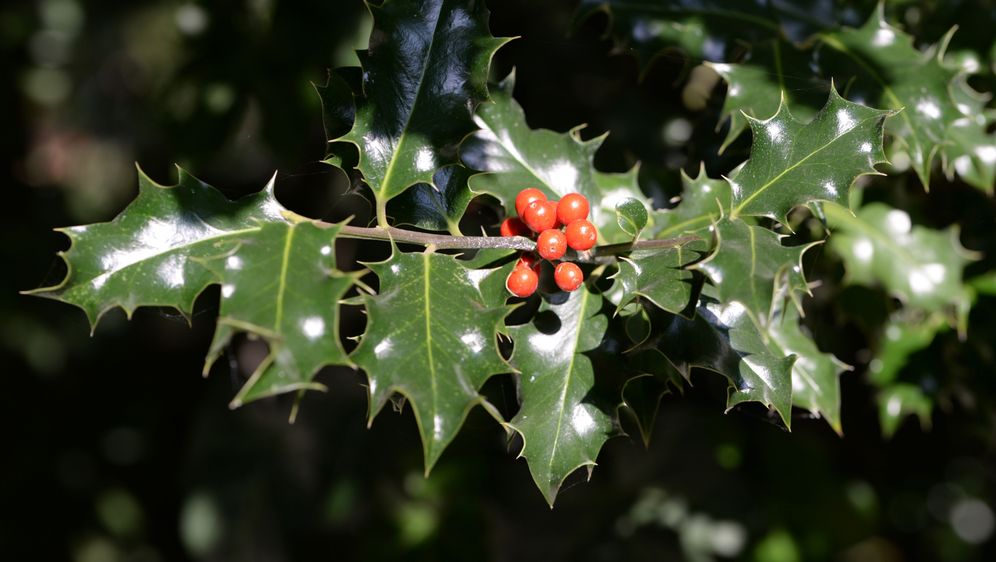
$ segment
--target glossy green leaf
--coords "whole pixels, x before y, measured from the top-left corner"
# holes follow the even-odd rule
[[[990,96],[984,96],[973,90],[962,77],[958,77],[952,85],[951,94],[961,117],[953,121],[948,129],[948,141],[941,148],[945,170],[949,179],[953,179],[954,172],[964,181],[988,193],[992,194],[996,185],[996,133],[987,133],[994,120],[986,114],[985,106]]]
[[[821,37],[827,47],[819,58],[823,72],[834,77],[839,84],[847,84],[849,97],[890,109],[904,109],[889,124],[888,131],[907,147],[913,168],[925,186],[929,185],[931,163],[943,144],[952,140],[949,133],[953,123],[963,117],[951,95],[952,82],[959,71],[943,64],[943,45],[931,47],[922,52],[915,47],[913,38],[885,21],[882,3],[860,29],[849,28]]]
[[[388,212],[396,224],[410,225],[427,230],[446,231],[459,236],[459,222],[474,195],[470,190],[468,182],[472,172],[463,166],[456,164],[443,167],[436,172],[433,184],[418,184],[412,187],[391,201],[388,206]]]
[[[783,246],[780,240],[781,236],[766,228],[749,225],[741,220],[724,219],[716,224],[717,247],[710,256],[695,266],[706,274],[716,287],[719,299],[728,303],[737,302],[744,306],[759,327],[767,326],[776,309],[781,308],[781,299],[790,298],[795,302],[799,294],[809,292],[802,270],[802,255],[815,244],[791,247]]]
[[[368,317],[367,330],[351,357],[368,375],[371,422],[395,392],[406,396],[412,407],[422,440],[427,474],[459,430],[470,409],[480,404],[492,410],[478,392],[489,376],[510,370],[498,353],[496,338],[509,308],[504,305],[507,295],[504,282],[512,266],[491,270],[468,269],[452,256],[434,253],[401,253],[396,251],[388,260],[368,265],[381,282],[378,294],[364,296]]]
[[[616,212],[617,223],[620,229],[630,237],[636,239],[647,225],[649,216],[646,207],[639,200],[631,198],[625,198],[616,204],[615,208]]]
[[[960,244],[956,225],[942,231],[913,225],[909,214],[881,203],[873,203],[863,207],[855,214],[831,204],[824,207],[831,231],[829,248],[844,260],[848,283],[871,285],[881,284],[892,294],[908,305],[930,311],[940,311],[946,308],[961,309],[970,297],[962,283],[962,269],[973,257]]]
[[[778,23],[761,3],[732,0],[680,0],[665,2],[655,2],[644,0],[582,0],[579,10],[579,20],[597,11],[604,11],[609,17],[611,33],[637,54],[642,66],[646,66],[664,49],[676,47],[694,59],[716,61],[726,60],[738,41],[747,41],[778,34]]]
[[[642,67],[648,66],[655,57],[668,50],[677,49],[691,59],[718,62],[731,61],[745,45],[784,37],[797,44],[805,43],[814,33],[838,26],[843,5],[827,0],[768,0],[761,2],[734,0],[675,0],[664,2],[641,0],[582,0],[577,17],[582,21],[598,10],[606,13],[609,20],[609,31],[624,47],[632,50],[637,56]]]
[[[657,349],[647,346],[639,346],[634,349],[628,350],[623,356],[627,369],[637,375],[627,380],[622,389],[623,404],[637,425],[644,445],[648,446],[663,396],[673,391],[683,392],[685,385],[690,381],[686,377],[687,373],[683,373]],[[643,318],[645,334],[637,338],[632,339],[641,345],[652,333],[652,326],[645,314],[632,315],[629,319]]]
[[[794,115],[804,121],[810,120],[819,108],[826,90],[826,83],[809,70],[813,51],[801,50],[779,39],[773,39],[754,46],[744,61],[737,63],[713,63],[709,65],[727,82],[727,90],[721,114],[723,119],[730,118],[730,128],[720,148],[721,152],[747,128],[748,122],[746,116],[764,118],[777,113],[782,96]]]
[[[939,332],[947,328],[948,324],[944,316],[936,313],[924,316],[920,311],[911,311],[903,310],[890,317],[884,328],[873,358],[868,364],[869,380],[880,387],[894,383],[898,378],[900,372],[907,364],[910,355],[929,346]]]
[[[620,257],[618,273],[614,277],[622,287],[622,294],[617,305],[617,310],[621,309],[638,297],[643,297],[658,307],[673,313],[680,313],[688,307],[693,294],[693,277],[691,272],[682,268],[701,256],[694,244],[665,250],[645,251],[633,252],[629,257]]]
[[[354,143],[360,151],[358,168],[375,195],[379,215],[383,215],[388,201],[418,183],[432,185],[437,168],[454,162],[458,142],[475,128],[472,119],[474,107],[487,98],[487,80],[492,54],[508,40],[491,37],[488,28],[488,11],[485,2],[460,2],[456,0],[387,0],[381,6],[369,5],[375,21],[368,49],[359,53],[363,70],[362,85],[363,96],[356,100],[355,120],[350,131],[336,140]]]
[[[785,307],[777,320],[769,325],[768,334],[770,338],[769,346],[780,351],[786,355],[795,355],[796,359],[792,367],[792,405],[809,410],[812,414],[822,416],[838,434],[842,433],[840,414],[840,392],[839,377],[841,373],[852,368],[831,354],[821,352],[811,337],[801,325],[798,310],[793,307]]]
[[[793,117],[783,99],[776,114],[765,120],[747,117],[753,136],[750,159],[730,180],[733,204],[730,216],[750,215],[765,216],[784,222],[787,214],[793,207],[821,200],[847,205],[849,188],[858,176],[877,173],[874,166],[885,161],[883,146],[883,122],[892,112],[875,109],[847,101],[832,88],[828,101],[810,122],[802,123]]]
[[[246,234],[257,232],[265,222],[283,222],[282,209],[273,196],[273,180],[260,192],[234,202],[180,168],[178,185],[160,186],[139,170],[139,196],[111,222],[59,229],[71,239],[71,248],[61,254],[68,267],[67,277],[58,285],[35,290],[29,293],[62,301],[83,308],[93,328],[105,312],[120,306],[130,316],[138,306],[172,306],[188,317],[197,297],[208,285],[219,282],[217,275],[205,266],[202,260],[232,250]]]
[[[355,147],[348,143],[331,141],[347,133],[353,126],[355,115],[354,88],[350,86],[348,79],[357,68],[348,68],[330,72],[324,85],[313,85],[322,102],[322,116],[326,139],[330,140],[327,153],[324,162],[343,169],[355,167],[357,163],[357,155]]]
[[[655,334],[643,347],[656,347],[687,378],[690,368],[697,367],[707,369],[727,377],[731,384],[728,407],[747,401],[756,401],[776,409],[787,428],[791,423],[792,389],[792,367],[796,357],[770,347],[742,304],[736,302],[722,303],[709,296],[704,296],[694,318],[687,319],[680,316],[662,312],[653,316]],[[706,286],[704,293],[710,292]]]
[[[577,192],[587,197],[591,204],[590,219],[599,230],[599,244],[628,241],[630,237],[617,225],[615,206],[626,198],[636,199],[650,209],[651,203],[638,189],[635,169],[625,174],[603,174],[595,171],[592,160],[602,141],[601,137],[587,141],[581,140],[578,128],[563,134],[543,129],[530,129],[521,108],[512,97],[515,75],[511,75],[496,87],[492,87],[492,103],[480,105],[475,120],[480,129],[465,140],[461,147],[461,157],[469,167],[486,172],[472,177],[470,183],[473,192],[493,194],[509,212],[514,210],[514,199],[523,188],[530,187],[541,189],[553,200],[571,192]]]
[[[916,415],[922,427],[929,428],[931,424],[931,413],[933,406],[932,400],[917,386],[905,383],[897,383],[884,388],[877,397],[879,408],[879,418],[883,434],[887,437],[891,437],[899,428],[903,420],[910,415]]]
[[[311,381],[320,368],[330,365],[352,365],[340,343],[338,328],[338,304],[357,276],[337,271],[334,251],[334,240],[341,226],[320,226],[311,222],[279,223],[264,224],[258,231],[243,236],[232,250],[204,262],[221,279],[221,303],[217,328],[204,370],[205,375],[236,332],[245,332],[261,337],[269,345],[269,353],[232,401],[233,408],[262,397],[296,390],[325,388]]]
[[[606,332],[608,320],[602,310],[602,297],[584,287],[568,295],[567,300],[557,305],[545,299],[532,323],[510,328],[515,345],[511,362],[520,373],[521,408],[508,425],[523,437],[521,456],[526,458],[533,479],[551,507],[564,479],[579,467],[594,467],[599,450],[606,440],[615,433],[614,409],[610,410],[591,399],[597,384],[592,362],[588,354],[599,346]]]
[[[665,239],[688,233],[699,233],[720,219],[724,209],[730,209],[732,195],[729,184],[726,180],[708,178],[703,165],[700,167],[697,177],[691,179],[682,169],[681,176],[683,188],[678,205],[672,209],[655,211],[653,215],[653,226],[654,238]]]
[[[649,446],[650,439],[660,406],[661,398],[670,391],[667,381],[650,374],[646,374],[630,378],[625,384],[623,390],[623,403],[625,407],[625,411],[629,412],[637,426],[644,446]],[[661,361],[664,365],[669,363],[662,356]],[[669,367],[677,374],[673,366]]]
[[[606,173],[595,170],[593,176],[597,191],[592,195],[598,199],[592,199],[588,196],[593,210],[590,219],[599,229],[600,239],[610,243],[625,241],[631,238],[630,232],[619,222],[619,204],[629,200],[628,207],[634,210],[637,203],[645,211],[652,208],[652,201],[641,192],[638,181],[639,165],[635,165],[625,173]],[[609,219],[614,212],[617,219],[614,223]],[[637,225],[640,221],[637,209]],[[647,222],[649,226],[649,212]]]
[[[996,271],[992,271],[969,280],[969,284],[977,293],[988,295],[996,295]]]

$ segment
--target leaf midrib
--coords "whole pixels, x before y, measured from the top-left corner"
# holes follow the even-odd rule
[[[551,185],[533,168],[531,164],[524,160],[520,151],[512,147],[502,139],[495,128],[489,120],[482,115],[480,121],[486,125],[483,129],[490,133],[496,140],[498,145],[502,147],[505,151],[542,185],[546,187],[551,192],[558,195],[563,195]]]
[[[821,152],[837,141],[867,122],[881,117],[876,115],[857,122],[854,126],[841,132],[835,136],[828,142],[807,154],[807,155],[784,170],[773,178],[769,180],[732,209],[731,214],[731,219],[738,217],[746,206],[789,173],[793,171],[815,155]]]
[[[774,332],[768,331],[769,336],[770,346],[784,356],[791,354],[797,355],[797,359],[794,361],[790,370],[790,374],[794,374],[797,370],[809,387],[821,398],[824,396],[823,391],[815,381],[815,378],[809,370],[802,366],[802,362],[799,361],[799,357],[802,357],[802,353],[793,351],[789,348],[792,346],[787,345],[777,337],[775,337]]]
[[[882,87],[883,92],[892,103],[894,109],[901,109],[906,106],[899,98],[889,84],[861,56],[853,51],[836,37],[832,35],[820,35],[824,42],[833,48],[843,53],[856,62]],[[913,138],[914,144],[922,150],[923,146],[916,132],[916,130],[907,111],[899,111],[900,118],[905,121]],[[924,162],[925,167],[928,162]]]
[[[580,335],[582,330],[585,317],[585,312],[589,295],[588,290],[583,290],[581,296],[582,299],[578,309],[577,329],[575,335],[571,353],[571,358],[568,365],[567,374],[559,400],[560,405],[558,418],[550,455],[547,465],[547,475],[551,478],[553,471],[553,462],[555,458],[559,440],[562,423],[565,411],[566,398],[574,370],[574,365],[580,340]]]
[[[102,277],[116,275],[134,266],[148,262],[152,260],[168,254],[192,248],[206,242],[237,236],[248,233],[261,231],[261,227],[257,227],[228,231],[222,234],[204,237],[188,244],[184,244],[170,247],[155,253],[117,269],[105,272],[86,280],[87,285],[93,281]],[[76,286],[82,286],[82,284]]]
[[[407,134],[412,118],[415,113],[424,90],[424,82],[439,26],[439,22],[444,3],[440,1],[432,33],[426,52],[425,63],[422,68],[418,80],[418,88],[411,109],[407,115],[395,148],[387,167],[383,181],[379,190],[377,191],[378,199],[382,199],[387,192],[396,164]]]
[[[296,229],[295,225],[290,225],[287,230],[282,256],[281,267],[278,282],[274,331],[280,333],[283,320],[283,314],[284,298],[286,291],[286,283],[293,237]]]
[[[877,241],[910,264],[910,267],[915,267],[920,264],[915,255],[904,247],[898,244],[883,232],[849,212],[844,211],[842,207],[836,206],[825,206],[824,211],[829,215],[833,215],[836,222],[845,223],[860,231]],[[912,235],[912,226],[910,233]]]
[[[748,224],[749,239],[751,255],[751,262],[749,282],[753,303],[755,307],[758,305],[758,284],[756,281],[757,250],[756,237],[756,233],[753,227]]]
[[[432,439],[427,443],[436,443],[436,418],[438,415],[438,402],[437,377],[433,353],[431,322],[430,289],[430,267],[431,262],[429,253],[423,253],[424,270],[423,277],[423,301],[425,324],[427,358],[429,370],[432,399],[432,419],[427,421],[431,423]],[[431,445],[426,449],[431,451]]]

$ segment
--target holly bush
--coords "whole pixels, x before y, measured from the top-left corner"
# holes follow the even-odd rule
[[[388,404],[413,411],[428,475],[476,406],[491,415],[528,466],[537,487],[551,507],[565,479],[582,467],[590,474],[607,439],[629,433],[649,442],[662,397],[714,376],[725,380],[729,415],[754,412],[789,430],[799,419],[818,418],[843,435],[840,377],[868,377],[884,434],[892,435],[909,415],[929,425],[933,408],[962,400],[967,374],[957,367],[992,353],[992,345],[973,336],[972,307],[996,291],[990,248],[996,147],[988,93],[993,74],[986,52],[953,47],[955,29],[927,45],[887,19],[884,5],[778,2],[583,0],[576,9],[571,34],[598,33],[607,49],[635,54],[641,77],[665,63],[681,78],[672,88],[680,104],[620,99],[594,136],[579,122],[555,130],[538,128],[515,94],[521,74],[492,64],[497,52],[515,48],[515,38],[492,36],[486,3],[473,0],[387,0],[369,4],[373,25],[357,65],[334,68],[315,87],[328,142],[324,164],[340,172],[371,210],[338,222],[321,220],[323,213],[285,207],[276,195],[278,174],[257,192],[233,200],[182,168],[174,185],[159,184],[139,169],[137,197],[112,221],[59,229],[69,239],[64,280],[28,293],[81,307],[93,329],[112,308],[172,307],[189,319],[202,292],[218,286],[217,323],[202,373],[209,375],[231,342],[247,337],[264,341],[268,350],[232,398],[231,408],[285,393],[291,421],[307,391],[336,391],[315,379],[325,366],[359,369],[366,375],[370,424]],[[527,298],[512,297],[504,286],[521,253],[535,250],[529,237],[498,235],[500,221],[515,214],[515,196],[524,188],[538,188],[552,201],[575,191],[589,200],[598,245],[563,257],[581,267],[586,282],[570,294],[554,286],[551,265],[542,265],[539,292]],[[922,373],[913,358],[933,344],[952,349],[945,368]],[[947,195],[943,210],[924,206],[926,192]],[[541,104],[576,104],[555,87]],[[344,316],[363,318],[360,330],[340,331]],[[493,380],[515,403],[494,398]],[[973,214],[970,233],[959,231],[960,220]]]

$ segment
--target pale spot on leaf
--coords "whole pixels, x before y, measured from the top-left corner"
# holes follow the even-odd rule
[[[987,164],[991,164],[996,163],[996,146],[990,145],[984,145],[976,148],[975,152],[982,161]]]
[[[595,421],[584,405],[579,404],[572,410],[571,422],[573,429],[580,435],[585,435],[595,428]]]
[[[301,326],[302,331],[309,340],[314,340],[322,337],[325,333],[325,321],[320,317],[314,316],[316,317],[308,317],[302,321]]]
[[[881,47],[890,45],[895,41],[896,37],[895,32],[887,28],[879,28],[874,35],[872,42],[875,46]]]
[[[476,332],[467,332],[460,337],[460,340],[475,354],[480,352],[484,346],[484,340],[480,333]]]
[[[434,159],[431,151],[427,148],[420,148],[416,154],[415,165],[418,171],[423,172],[434,169],[435,165]]]
[[[903,211],[894,209],[888,212],[885,219],[886,226],[891,233],[900,234],[905,234],[909,232],[911,228],[911,220],[909,214]]]
[[[393,343],[390,338],[383,340],[376,345],[374,349],[374,353],[377,358],[382,358],[392,351]]]
[[[837,134],[840,135],[851,129],[855,124],[854,118],[850,115],[846,109],[839,109],[836,114],[838,123],[837,124]]]
[[[859,261],[866,263],[871,261],[874,253],[874,246],[870,240],[861,238],[855,241],[852,249],[855,256]]]
[[[930,119],[936,119],[941,116],[941,112],[940,108],[934,100],[926,99],[918,102],[916,106],[916,111]]]
[[[773,142],[778,142],[782,139],[783,133],[783,129],[780,123],[775,122],[771,122],[766,125],[765,129],[767,134]]]

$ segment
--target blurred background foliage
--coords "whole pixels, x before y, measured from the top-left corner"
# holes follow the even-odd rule
[[[62,277],[62,265],[52,253],[67,243],[52,227],[110,219],[136,193],[135,162],[161,183],[172,182],[175,162],[233,196],[259,189],[277,169],[278,195],[291,209],[328,220],[370,213],[344,175],[319,163],[325,152],[320,103],[312,85],[324,83],[328,68],[354,64],[371,25],[361,1],[220,0],[215,2],[37,0],[0,6],[0,104],[4,114],[0,144],[0,175],[6,184],[1,250],[6,269],[0,299],[0,349],[4,386],[0,402],[7,451],[0,465],[0,558],[7,560],[143,561],[180,560],[408,559],[747,560],[782,562],[809,561],[990,560],[994,554],[996,298],[980,295],[969,317],[966,341],[952,329],[930,336],[892,376],[931,397],[920,424],[909,418],[886,439],[879,422],[872,348],[894,305],[882,290],[841,284],[843,265],[826,252],[813,252],[819,286],[807,318],[819,345],[857,368],[842,377],[844,439],[821,421],[797,420],[790,435],[752,408],[722,414],[725,386],[718,378],[700,374],[685,395],[665,397],[649,450],[635,437],[610,440],[589,483],[575,474],[550,511],[491,419],[477,410],[427,481],[422,476],[421,446],[409,414],[379,417],[371,429],[365,428],[365,394],[359,373],[328,369],[322,376],[331,393],[307,395],[296,425],[286,423],[288,399],[271,400],[232,412],[225,407],[260,348],[247,340],[232,353],[230,375],[200,379],[200,363],[211,336],[210,313],[195,314],[192,327],[166,311],[140,310],[130,324],[115,310],[90,338],[84,316],[70,306],[16,295]],[[517,68],[516,96],[532,126],[563,131],[586,122],[585,137],[611,133],[595,162],[604,171],[624,171],[640,160],[640,184],[662,205],[680,191],[679,169],[694,173],[702,159],[713,178],[745,158],[749,139],[738,139],[721,157],[723,85],[701,81],[681,52],[667,52],[645,67],[607,38],[604,14],[575,22],[576,2],[491,1],[493,34],[518,37],[495,57],[495,78]],[[918,225],[960,227],[962,244],[983,256],[967,272],[993,270],[994,198],[958,181],[934,184],[928,194],[899,161],[891,176],[870,178],[863,190],[865,201],[884,201],[908,210]],[[992,92],[995,9],[989,1],[890,1],[886,15],[928,45],[957,23],[951,52],[980,62],[973,87]],[[874,7],[872,1],[838,3],[843,23],[859,26]],[[209,313],[218,303],[211,292],[198,305]],[[360,319],[346,317],[345,333],[359,331]]]

